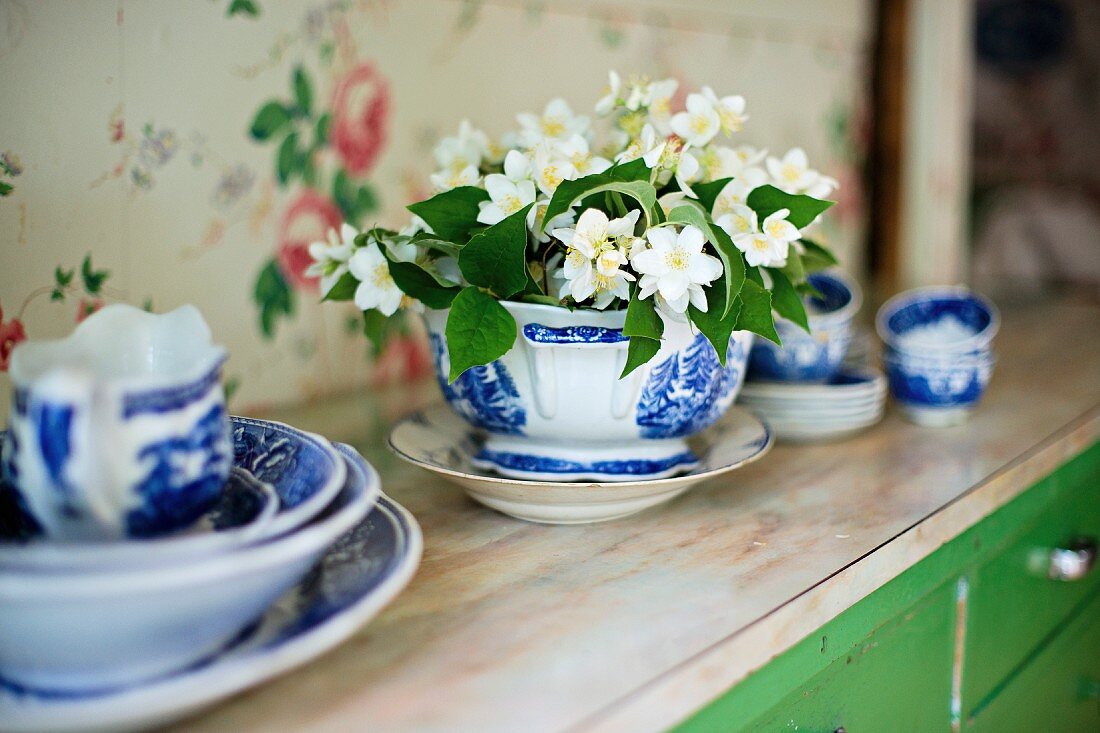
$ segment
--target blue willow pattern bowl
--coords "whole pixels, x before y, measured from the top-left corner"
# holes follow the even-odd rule
[[[891,392],[908,416],[919,424],[934,426],[954,425],[964,421],[982,397],[990,381],[995,361],[993,354],[980,354],[952,359],[930,358],[888,352],[882,357]]]
[[[749,378],[756,381],[795,382],[823,382],[833,376],[842,365],[852,334],[852,321],[861,304],[861,294],[857,284],[836,270],[811,274],[807,279],[822,296],[806,299],[810,334],[788,319],[776,318],[776,327],[782,347],[764,339],[756,340],[749,359]]]

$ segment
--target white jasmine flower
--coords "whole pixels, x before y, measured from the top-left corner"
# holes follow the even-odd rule
[[[377,242],[372,242],[358,249],[350,258],[348,264],[349,270],[360,282],[354,296],[354,302],[360,310],[378,309],[385,316],[391,316],[400,307],[404,294],[396,285],[390,275],[387,260],[381,251]]]
[[[714,219],[716,225],[723,229],[732,238],[747,234],[752,234],[758,231],[757,217],[756,212],[742,202],[736,202],[729,205],[724,212]]]
[[[719,98],[709,86],[703,86],[701,91],[703,95],[710,103],[718,114],[721,128],[726,135],[741,131],[745,122],[748,118],[744,113],[746,104],[743,96],[733,95]]]
[[[768,172],[772,178],[773,185],[788,193],[796,194],[803,193],[819,184],[822,178],[821,174],[809,167],[807,156],[802,148],[792,148],[780,159],[770,155],[766,160],[766,165]]]
[[[528,216],[528,228],[540,243],[550,242],[551,234],[555,229],[572,227],[575,220],[575,213],[572,208],[556,216],[545,227],[541,226],[551,198],[544,198],[537,201]]]
[[[630,141],[626,148],[615,158],[618,163],[628,162],[640,158],[644,160],[646,167],[655,168],[665,151],[666,141],[658,136],[654,127],[648,124],[643,127],[640,136]]]
[[[582,135],[574,135],[568,140],[555,146],[556,150],[571,163],[578,177],[582,177],[592,174],[602,172],[611,166],[611,161],[599,156],[594,155],[590,152],[587,140]]]
[[[503,175],[513,182],[518,182],[531,179],[533,174],[533,162],[531,157],[518,150],[511,150],[503,157]]]
[[[647,249],[637,248],[632,254],[630,262],[634,270],[642,275],[639,281],[639,297],[645,298],[658,293],[672,312],[683,314],[690,303],[703,312],[707,310],[706,297],[702,287],[720,277],[723,271],[721,262],[716,258],[703,252],[705,238],[702,231],[697,227],[690,225],[684,227],[678,234],[669,226],[652,227],[645,233],[650,245]]]
[[[609,114],[620,102],[620,93],[622,86],[621,76],[615,70],[609,70],[609,84],[605,91],[604,95],[596,102],[594,110],[597,115],[603,116]]]
[[[683,190],[671,191],[663,195],[658,198],[658,203],[661,207],[666,217],[671,213],[672,209],[682,203],[689,196]]]
[[[616,298],[629,299],[629,282],[634,281],[634,275],[620,268],[628,263],[630,250],[635,238],[633,234],[640,212],[636,210],[623,217],[609,220],[605,213],[597,209],[587,209],[581,215],[575,228],[556,228],[552,234],[567,246],[563,267],[558,276],[565,279],[559,297],[572,296],[575,302],[580,303],[594,296],[594,307],[604,309]]]
[[[740,145],[733,149],[740,163],[742,169],[746,168],[757,167],[762,163],[767,155],[767,150],[756,148],[750,145]]]
[[[521,126],[520,142],[529,147],[533,147],[546,140],[565,140],[575,134],[586,134],[590,122],[587,117],[575,115],[565,100],[557,98],[549,102],[541,116],[523,112],[516,117]]]
[[[804,193],[809,196],[820,199],[824,199],[828,197],[838,188],[839,184],[836,179],[819,173],[817,183],[807,188]]]
[[[746,261],[750,266],[783,267],[788,257],[790,242],[797,240],[800,236],[799,230],[785,218],[791,213],[786,209],[781,209],[766,217],[762,226],[758,226],[757,217],[754,211],[745,206],[736,212],[725,215],[716,223],[730,234],[734,243],[745,255]],[[745,232],[745,219],[750,226]]]
[[[485,133],[472,127],[468,120],[463,120],[460,124],[458,134],[452,137],[447,137],[440,140],[433,152],[440,167],[447,170],[462,170],[469,166],[478,168],[489,149],[489,141]]]
[[[318,241],[310,244],[308,250],[313,262],[304,273],[308,277],[320,277],[321,295],[327,294],[341,277],[348,271],[347,263],[355,250],[355,239],[360,232],[346,222],[342,224],[339,233],[334,229],[329,229],[326,241]]]
[[[431,182],[437,191],[441,192],[462,186],[474,186],[478,184],[480,177],[477,168],[471,164],[463,168],[450,168],[434,173],[429,176]]]
[[[533,169],[534,179],[540,191],[547,195],[551,196],[563,180],[568,180],[576,177],[576,171],[571,161],[560,153],[554,145],[542,144],[537,147],[534,152]]]
[[[672,131],[690,145],[696,147],[702,147],[711,141],[721,128],[720,116],[709,100],[701,94],[694,93],[687,96],[686,111],[673,115],[669,123]]]
[[[491,201],[483,201],[479,203],[480,210],[476,221],[489,225],[496,224],[526,206],[535,202],[536,192],[534,183],[529,180],[514,181],[506,175],[498,174],[490,174],[485,177],[484,184]]]
[[[434,234],[432,228],[419,216],[414,214],[407,225],[399,231],[399,235],[411,237],[421,233]]]
[[[672,133],[670,122],[672,116],[671,109],[672,98],[675,94],[679,83],[674,79],[664,79],[649,84],[645,94],[645,102],[650,122],[661,135],[666,136]]]
[[[750,192],[756,188],[768,182],[768,174],[761,168],[747,168],[742,171],[741,175],[728,182],[719,193],[714,202],[711,213],[712,219],[716,221],[722,216],[734,212],[736,205],[744,205]]]
[[[692,149],[686,149],[681,151],[674,164],[675,177],[680,190],[684,191],[686,195],[692,198],[698,198],[691,188],[691,184],[700,181],[703,176],[703,170],[698,160],[692,153]]]

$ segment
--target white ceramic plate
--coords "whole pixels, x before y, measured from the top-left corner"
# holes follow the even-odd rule
[[[574,482],[530,481],[503,477],[474,468],[470,462],[482,437],[445,405],[438,405],[407,417],[395,426],[389,437],[389,446],[399,457],[459,484],[478,502],[514,517],[535,522],[559,524],[580,524],[624,517],[673,498],[699,482],[730,471],[762,457],[772,447],[773,437],[764,424],[749,411],[735,406],[715,425],[688,441],[700,459],[700,466],[681,476],[643,481],[607,482]]]
[[[272,607],[255,628],[208,662],[154,682],[114,692],[82,696],[62,696],[21,691],[0,681],[0,729],[12,733],[96,733],[139,730],[170,723],[299,666],[340,644],[378,613],[405,587],[419,565],[423,538],[415,519],[400,505],[383,495],[368,516],[334,543],[305,579]]]

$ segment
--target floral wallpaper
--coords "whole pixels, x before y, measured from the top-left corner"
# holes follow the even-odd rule
[[[404,204],[428,193],[432,145],[468,118],[491,132],[513,126],[516,111],[540,109],[554,95],[588,108],[600,95],[609,68],[676,77],[686,85],[712,84],[753,98],[753,129],[767,131],[755,144],[780,150],[799,139],[822,170],[843,182],[841,198],[828,236],[853,271],[861,269],[863,213],[859,174],[866,139],[867,11],[865,0],[796,0],[781,4],[752,0],[727,8],[700,2],[465,0],[212,0],[203,2],[8,0],[0,4],[0,61],[3,65],[0,154],[0,385],[13,346],[26,338],[59,337],[104,303],[121,300],[158,311],[193,301],[232,354],[227,370],[238,413],[329,393],[421,378],[431,371],[418,323],[408,323],[382,354],[370,353],[354,311],[319,304],[318,282],[307,273],[309,246],[341,223],[401,225]]]

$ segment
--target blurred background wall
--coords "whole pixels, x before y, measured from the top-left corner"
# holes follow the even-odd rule
[[[315,287],[302,277],[307,245],[341,220],[401,226],[406,203],[426,195],[432,145],[466,117],[495,135],[514,126],[515,112],[540,109],[554,95],[588,111],[606,84],[607,69],[678,78],[682,88],[703,85],[748,97],[750,119],[742,139],[781,154],[794,145],[805,147],[814,166],[841,181],[840,202],[824,233],[850,270],[863,271],[865,217],[861,174],[867,145],[871,8],[862,0],[747,0],[737,3],[650,1],[267,0],[137,1],[0,0],[0,185],[11,188],[0,201],[0,342],[62,335],[98,303],[120,300],[162,311],[190,301],[199,306],[232,356],[228,368],[235,412],[424,374],[428,361],[416,337],[397,342],[377,358],[370,355],[351,311],[319,303]],[[81,266],[90,253],[88,273],[97,294],[84,293]],[[289,110],[294,119],[276,135],[265,134]]]

